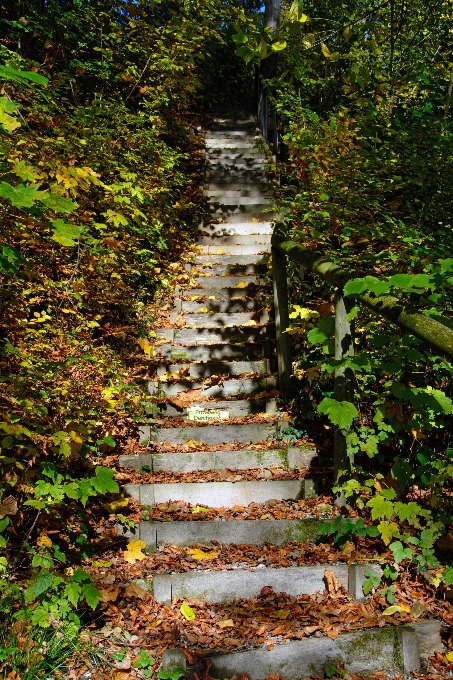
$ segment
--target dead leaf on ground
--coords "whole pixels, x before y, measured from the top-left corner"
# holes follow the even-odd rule
[[[124,560],[131,564],[135,564],[136,561],[140,561],[146,558],[146,555],[141,550],[147,546],[146,542],[139,540],[132,540],[128,545],[126,550],[123,551]]]
[[[330,594],[336,594],[343,587],[333,570],[329,569],[325,569],[324,576],[326,583],[327,589]]]
[[[137,597],[142,600],[147,598],[149,591],[146,590],[137,585],[135,582],[131,582],[126,586],[125,591],[125,596],[130,597]]]

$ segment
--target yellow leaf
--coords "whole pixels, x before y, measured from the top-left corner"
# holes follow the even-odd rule
[[[145,354],[149,356],[151,353],[152,346],[148,339],[146,338],[139,338],[138,341],[139,346],[140,346]]]
[[[196,561],[207,560],[212,560],[217,559],[219,554],[216,551],[206,552],[200,549],[190,549],[186,552],[194,558]]]
[[[208,299],[210,300],[214,300],[217,298],[213,295],[209,296],[208,295]]]
[[[259,324],[254,320],[252,319],[247,322],[241,325],[244,327],[251,327],[256,326]]]
[[[234,627],[234,623],[232,619],[227,619],[218,622],[218,626],[223,629],[224,628],[230,627]]]
[[[210,310],[206,307],[202,307],[197,310],[197,313],[208,313],[209,311]]]
[[[69,433],[71,438],[74,442],[82,444],[83,442],[83,438],[74,431],[70,431]]]
[[[306,22],[308,20],[308,16],[305,14],[301,14],[301,15],[298,21],[302,23]]]
[[[183,603],[180,608],[180,611],[186,620],[190,621],[194,619],[195,619],[195,614],[191,607],[186,603]]]
[[[37,540],[37,545],[41,547],[50,547],[52,546],[52,542],[50,538],[46,535],[41,535]]]
[[[125,498],[106,504],[104,504],[104,507],[111,512],[114,513],[119,509],[127,506],[129,502],[129,498]]]
[[[186,443],[189,449],[193,450],[197,450],[201,445],[202,447],[202,442],[201,442],[194,440],[188,440]]]
[[[220,248],[217,250],[217,254],[223,254],[224,252],[222,248]]]
[[[330,51],[323,41],[321,44],[321,51],[325,58],[329,59],[331,54]]]
[[[207,512],[208,512],[208,509],[204,507],[197,505],[192,508],[192,513]]]
[[[446,658],[450,663],[453,662],[453,651],[446,653]]]
[[[197,299],[201,296],[191,296],[190,300],[193,301],[199,300]]]
[[[123,556],[126,561],[131,564],[135,564],[136,561],[140,561],[146,558],[146,555],[141,550],[147,546],[146,542],[139,540],[132,540],[128,545],[126,550],[123,551]]]
[[[385,616],[389,616],[401,611],[402,611],[402,607],[399,605],[392,605],[384,610],[382,613]]]
[[[159,619],[154,622],[150,624],[146,624],[150,627],[155,628],[159,626],[162,622],[162,621],[163,620]]]
[[[249,284],[248,282],[244,282],[240,281],[235,287],[236,288],[241,288],[239,289],[245,288],[249,286]]]

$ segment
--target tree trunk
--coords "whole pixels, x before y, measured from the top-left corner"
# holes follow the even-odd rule
[[[280,10],[280,0],[265,0],[265,8],[264,27],[269,29],[269,33],[275,38],[277,37],[279,28]],[[270,55],[261,62],[261,73],[265,79],[271,79],[277,75],[277,56],[275,52]]]

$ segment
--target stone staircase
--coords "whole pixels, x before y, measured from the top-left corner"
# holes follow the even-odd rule
[[[173,326],[157,331],[157,380],[149,383],[149,395],[167,399],[152,410],[155,422],[142,429],[142,443],[149,442],[148,453],[120,457],[121,467],[176,474],[204,471],[238,471],[238,481],[216,481],[125,484],[126,493],[147,506],[179,500],[197,506],[230,507],[309,498],[316,494],[316,481],[310,469],[317,461],[315,449],[308,447],[283,447],[277,433],[282,426],[276,400],[278,387],[269,267],[272,208],[272,187],[265,174],[266,155],[253,118],[232,116],[218,119],[206,137],[206,169],[204,190],[207,201],[206,218],[199,231],[198,250],[191,267],[190,284],[175,290],[175,309],[171,316]],[[321,672],[327,663],[342,660],[352,672],[418,670],[422,658],[440,647],[439,624],[425,621],[397,631],[394,627],[342,634],[334,641],[327,637],[287,641],[271,650],[261,648],[212,656],[211,677],[224,678],[247,671],[252,680],[263,680],[270,673],[278,672],[287,680]],[[265,585],[292,595],[311,594],[325,589],[324,566],[308,566],[210,571],[204,566],[202,571],[156,575],[153,579],[153,594],[158,601],[170,604],[176,599],[202,598],[209,602],[232,602],[238,598],[257,597]],[[320,520],[309,516],[304,519],[282,519],[187,521],[141,521],[133,537],[145,541],[151,552],[164,545],[187,546],[232,543],[248,545],[281,544],[315,538]],[[363,600],[362,584],[367,565],[330,565],[338,581],[358,600]],[[272,479],[274,468],[299,472],[289,479]],[[168,658],[178,665],[185,666],[185,655],[173,650]],[[257,479],[242,481],[241,472],[258,469]],[[184,398],[196,389],[196,398],[189,402]],[[184,316],[185,325],[175,323]]]

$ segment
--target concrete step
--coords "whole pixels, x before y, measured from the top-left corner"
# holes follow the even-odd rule
[[[246,167],[239,168],[231,166],[230,167],[208,166],[205,172],[205,176],[207,183],[217,183],[226,180],[237,182],[242,182],[255,184],[265,182],[266,180],[266,174],[263,167],[259,170]]]
[[[246,283],[249,286],[259,286],[260,280],[258,276],[212,276],[200,277],[198,276],[193,278],[193,287],[210,289],[223,288],[236,288],[240,291],[246,287],[240,284]]]
[[[255,206],[254,210],[258,210],[257,205],[262,205],[266,208],[272,205],[272,198],[265,197],[261,195],[258,201],[256,197],[244,197],[240,196],[222,197],[222,201],[216,197],[212,197],[210,200],[209,205],[234,206]]]
[[[262,309],[263,303],[258,300],[244,300],[230,301],[206,300],[203,302],[192,302],[183,300],[179,300],[180,312],[193,314],[197,313],[200,308],[206,308],[212,312],[216,312],[220,314],[233,314],[246,311],[244,310],[256,311]]]
[[[170,574],[157,574],[153,576],[153,594],[158,602],[164,602],[171,605],[173,598],[188,600],[195,598],[200,598],[209,603],[229,603],[241,598],[248,599],[258,597],[263,587],[272,587],[275,592],[284,592],[291,596],[297,596],[303,594],[312,595],[316,592],[321,592],[326,588],[324,576],[325,565],[317,566],[300,566],[281,568],[271,568],[239,569],[228,571],[220,571],[210,572],[206,571]],[[347,589],[349,582],[348,565],[333,564],[330,567],[342,585]]]
[[[201,231],[212,236],[221,237],[231,235],[241,235],[239,236],[258,234],[256,235],[272,234],[273,228],[273,223],[269,220],[251,220],[232,223],[231,222],[204,224]]]
[[[219,246],[224,254],[253,254],[257,253],[270,252],[271,247],[270,243],[268,244],[256,243],[256,245],[246,244],[241,244],[241,240],[248,237],[234,236],[229,237],[235,241],[239,241],[239,244],[224,244],[220,246],[218,245],[199,245],[201,253],[208,254],[218,254]],[[209,237],[203,237],[203,241],[209,242],[212,239]]]
[[[260,361],[213,362],[205,363],[190,363],[188,377],[193,378],[206,378],[215,375],[227,375],[238,376],[246,373],[265,374],[270,373],[270,362],[267,358]],[[158,377],[168,372],[174,373],[188,365],[182,364],[173,364],[167,365],[161,364],[158,368]]]
[[[242,265],[267,265],[270,259],[268,254],[256,255],[244,255],[236,256],[217,254],[219,255],[196,255],[194,259],[194,266],[205,265]]]
[[[187,382],[183,380],[175,383],[171,383],[152,381],[148,383],[148,391],[151,396],[163,395],[168,396],[176,396],[181,392],[187,389],[193,389],[204,388],[200,394],[200,398],[206,397],[220,399],[258,394],[265,391],[270,391],[276,389],[276,380],[273,376],[268,378],[240,379],[227,379],[222,383],[208,387],[202,382]],[[196,437],[192,436],[186,437],[186,428],[181,436],[185,437],[182,443],[188,439],[196,439]],[[163,429],[162,432],[166,433],[166,437],[171,435]],[[246,437],[243,441],[248,441],[246,433],[242,435]],[[171,441],[167,439],[163,441]]]
[[[139,454],[125,455],[119,457],[119,466],[138,470],[144,466],[148,466],[152,472],[164,471],[179,472],[189,472],[199,470],[242,470],[250,468],[257,468],[264,469],[276,465],[285,467],[289,469],[299,469],[317,464],[317,451],[293,447],[287,451],[281,450],[257,451],[253,450],[223,451],[212,452]]]
[[[245,189],[242,187],[235,189],[230,187],[226,187],[221,189],[208,189],[204,191],[204,195],[210,200],[216,199],[219,200],[226,198],[235,199],[259,197],[267,196],[272,197],[272,192],[270,188],[266,189],[254,188]]]
[[[254,443],[271,438],[276,434],[278,426],[276,423],[255,423],[251,424],[231,425],[212,425],[177,428],[164,428],[150,432],[150,441],[165,442],[172,444],[184,444],[188,441],[199,441],[211,445],[231,443],[236,441],[240,443]]]
[[[192,408],[200,408],[204,409],[228,411],[230,418],[243,417],[253,414],[258,414],[265,413],[269,415],[275,415],[277,411],[276,399],[272,398],[263,399],[257,398],[238,399],[234,398],[229,400],[212,400],[192,403]],[[179,417],[187,420],[187,409],[178,408],[169,403],[157,404],[150,403],[145,406],[146,412],[156,419],[162,417]]]
[[[256,179],[247,181],[242,180],[240,181],[231,176],[219,180],[216,182],[206,182],[203,186],[204,191],[217,190],[222,191],[231,189],[232,190],[247,190],[252,191],[261,190],[265,192],[268,191],[273,191],[273,184],[267,180]]]
[[[271,500],[300,499],[304,498],[305,482],[308,480],[299,479],[295,480],[263,481],[228,482],[186,483],[152,484],[141,485],[137,484],[124,484],[124,490],[127,495],[137,500],[143,505],[151,505],[179,500],[191,504],[212,507],[232,507],[236,505],[246,506],[253,502],[260,504]],[[237,543],[237,538],[231,542]]]
[[[185,289],[179,293],[186,296],[201,298],[206,297],[215,297],[216,300],[225,300],[247,298],[255,299],[261,295],[264,289],[259,288],[255,286],[249,286],[242,288],[209,288],[205,287],[201,288]]]
[[[229,223],[233,225],[237,223],[252,223],[272,220],[274,217],[274,213],[269,209],[264,209],[267,211],[252,211],[233,213],[227,213],[223,219],[222,224]],[[220,215],[217,219],[220,221]]]
[[[270,354],[270,349],[266,343],[264,344],[227,344],[196,346],[191,345],[187,346],[174,346],[170,344],[162,345],[155,350],[155,355],[172,362],[178,361],[185,362],[198,361],[205,362],[209,361],[248,360],[257,360],[265,357]]]
[[[270,338],[275,337],[275,328],[272,324],[271,326],[262,326],[256,329],[244,327],[217,329],[175,329],[171,328],[159,329],[155,331],[157,339],[164,339],[168,342],[177,343],[181,345],[195,345],[199,346],[208,345],[231,344],[255,342],[259,343]],[[236,289],[222,289],[222,291],[231,291],[232,296]],[[178,351],[177,346],[174,351]],[[204,291],[198,291],[199,294]]]
[[[249,276],[262,274],[262,275],[266,273],[267,266],[264,264],[257,263],[259,264],[230,264],[222,265],[224,264],[211,265],[203,267],[200,263],[193,266],[202,273],[205,274],[209,274],[213,276]],[[217,259],[222,258],[219,255]]]
[[[268,315],[267,311],[260,312],[248,311],[250,312],[228,313],[189,313],[185,315],[186,327],[207,328],[221,328],[238,326],[242,326],[254,321],[254,325],[257,326],[268,322]]]
[[[258,253],[266,250],[266,245],[270,250],[271,238],[271,233],[267,234],[261,234],[239,235],[237,234],[220,236],[201,236],[198,240],[198,244],[201,246],[215,246],[216,249],[222,249],[226,246],[236,245],[253,246],[261,246],[261,249],[255,251]],[[249,257],[255,254],[255,252],[248,255],[243,255]],[[238,251],[238,255],[240,255],[242,251]]]
[[[318,534],[318,529],[324,520],[315,517],[299,519],[267,519],[257,520],[171,521],[167,522],[143,521],[137,525],[135,535],[130,530],[126,533],[132,537],[139,538],[147,543],[147,550],[154,551],[164,545],[174,545],[182,547],[197,544],[209,545],[213,540],[221,544],[252,545],[262,546],[267,543],[275,545],[284,545],[290,542],[303,542],[307,540],[315,540]]]
[[[399,673],[409,677],[412,671],[418,672],[421,667],[421,658],[427,658],[442,649],[439,621],[416,621],[408,625],[392,626],[342,633],[334,640],[327,637],[308,637],[302,640],[286,641],[269,649],[263,647],[245,651],[222,653],[207,657],[212,664],[209,669],[209,675],[215,679],[230,678],[235,674],[246,674],[250,680],[264,680],[269,674],[275,674],[288,680],[295,680],[314,675],[324,677],[325,668],[330,664],[343,663],[346,673],[367,677],[375,673],[392,677]]]

